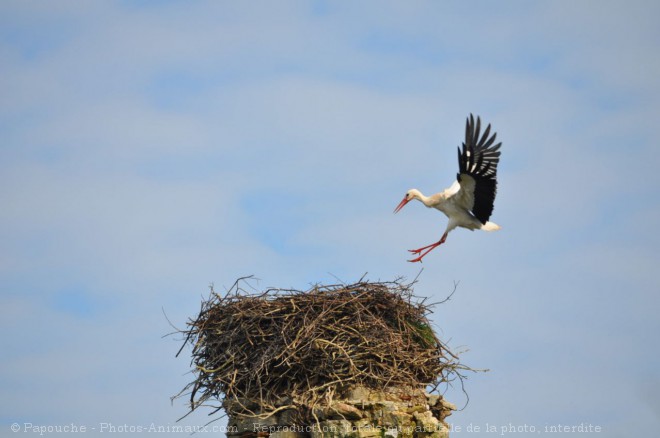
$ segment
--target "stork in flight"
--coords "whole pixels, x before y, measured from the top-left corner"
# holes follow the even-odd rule
[[[409,201],[416,199],[423,203],[426,207],[438,209],[448,217],[448,223],[444,233],[438,242],[410,251],[418,256],[408,262],[421,262],[422,258],[438,246],[444,243],[449,232],[459,226],[470,230],[481,229],[487,231],[499,230],[501,226],[488,221],[492,213],[496,194],[497,184],[496,176],[500,153],[501,142],[494,145],[496,133],[489,137],[491,128],[490,123],[480,136],[480,120],[477,116],[476,125],[472,113],[466,123],[466,133],[465,142],[458,149],[459,172],[456,181],[448,188],[441,192],[427,197],[416,189],[410,189],[393,213],[400,211]]]

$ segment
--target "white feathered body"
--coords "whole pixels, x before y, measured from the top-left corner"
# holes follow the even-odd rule
[[[408,192],[410,197],[420,200],[427,207],[437,209],[446,215],[449,219],[446,230],[448,232],[458,227],[474,230],[480,229],[486,231],[493,231],[498,230],[502,227],[492,222],[488,221],[483,225],[470,211],[474,203],[473,195],[472,196],[474,181],[470,182],[463,182],[463,187],[458,182],[454,182],[452,186],[439,193],[430,196],[426,196],[416,189],[412,189]]]

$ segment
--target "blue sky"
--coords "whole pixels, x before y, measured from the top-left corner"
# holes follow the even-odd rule
[[[446,226],[445,216],[416,204],[393,216],[392,210],[411,186],[430,194],[451,185],[457,168],[455,147],[462,141],[465,117],[473,112],[492,124],[503,144],[494,220],[504,228],[496,233],[453,231],[446,244],[426,257],[415,292],[439,302],[460,282],[456,295],[432,314],[437,328],[470,366],[492,370],[469,377],[470,405],[450,418],[455,425],[535,426],[588,423],[602,427],[601,437],[651,436],[660,428],[659,281],[657,275],[660,219],[657,128],[660,117],[660,6],[655,2],[468,2],[157,2],[3,1],[0,5],[0,301],[3,359],[0,365],[2,435],[11,424],[170,425],[187,411],[184,401],[168,399],[190,380],[188,359],[173,357],[179,347],[163,314],[181,328],[196,311],[211,282],[221,291],[240,276],[253,274],[261,280],[254,286],[307,288],[314,283],[354,282],[366,272],[372,280],[416,277],[421,265],[406,264],[407,250],[436,241]],[[205,411],[185,418],[186,426],[207,423]],[[463,405],[461,390],[448,389],[447,399]]]

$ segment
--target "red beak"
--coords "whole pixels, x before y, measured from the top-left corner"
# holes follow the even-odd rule
[[[396,213],[402,209],[410,200],[409,198],[405,197],[404,198],[395,209],[394,212],[395,213]]]

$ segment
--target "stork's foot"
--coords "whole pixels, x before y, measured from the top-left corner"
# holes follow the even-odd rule
[[[414,263],[418,262],[422,262],[423,255],[418,257],[410,260],[406,260],[409,262]]]
[[[424,256],[425,256],[438,246],[444,243],[447,237],[448,232],[445,232],[439,241],[429,245],[422,247],[418,249],[410,250],[408,251],[414,254],[418,254],[419,256],[415,258],[407,261],[414,263],[417,262],[421,262]]]
[[[415,250],[410,250],[408,251],[414,254],[419,254],[419,256],[413,259],[407,261],[412,263],[421,262],[424,256],[425,256],[429,253],[435,248],[441,244],[442,243],[438,242]]]
[[[414,254],[420,254],[424,251],[430,248],[429,252],[431,250],[440,244],[440,243],[437,242],[430,245],[425,246],[418,249],[408,250],[410,252]]]

